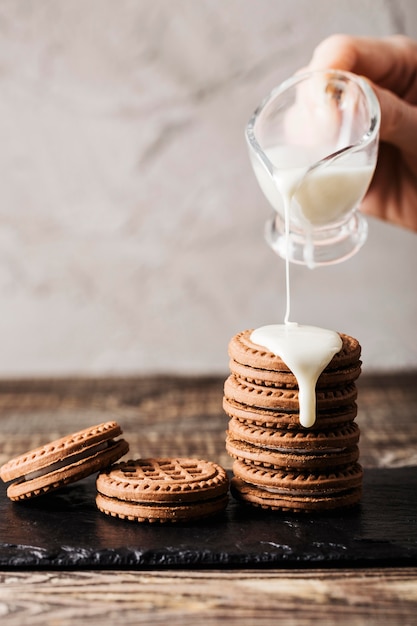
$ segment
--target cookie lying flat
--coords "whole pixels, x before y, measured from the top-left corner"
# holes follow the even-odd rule
[[[10,460],[0,468],[0,476],[4,482],[15,481],[7,488],[7,495],[12,500],[21,500],[38,496],[49,492],[99,471],[115,462],[128,452],[129,446],[124,439],[113,440],[123,432],[120,427],[115,421],[109,421],[77,432],[49,443]]]
[[[96,481],[97,491],[96,504],[100,511],[111,516],[138,522],[156,522],[163,523],[170,522],[191,521],[213,515],[225,509],[228,499],[229,482],[225,470],[215,463],[198,459],[182,458],[154,458],[133,460],[120,463],[99,474]]]

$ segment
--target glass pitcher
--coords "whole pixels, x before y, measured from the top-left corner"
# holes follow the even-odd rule
[[[371,181],[377,160],[380,119],[379,103],[370,85],[363,79],[348,72],[336,70],[323,70],[297,74],[276,88],[255,111],[246,128],[246,137],[253,169],[261,189],[274,210],[271,218],[266,224],[266,238],[270,246],[282,257],[294,262],[314,266],[339,262],[353,255],[365,242],[367,235],[367,221],[358,209]]]

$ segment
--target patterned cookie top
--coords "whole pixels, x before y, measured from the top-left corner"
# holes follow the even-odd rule
[[[284,451],[292,450],[302,452],[308,450],[340,450],[354,446],[358,443],[360,434],[358,425],[353,422],[337,428],[333,428],[325,431],[318,431],[287,429],[268,428],[246,424],[233,417],[229,422],[228,429],[229,434],[235,439],[274,450]]]
[[[237,334],[230,340],[228,349],[230,358],[238,363],[259,369],[274,370],[280,372],[289,372],[290,370],[280,357],[267,350],[267,349],[252,342],[250,338],[253,329],[248,329]],[[325,371],[348,367],[355,364],[359,361],[361,353],[361,347],[359,343],[356,339],[345,334],[339,333],[343,343],[341,350],[335,355],[327,367]]]
[[[228,480],[226,472],[222,467],[212,462],[198,459],[186,458],[150,458],[126,461],[118,464],[99,474],[97,481],[97,491],[103,495],[125,501],[144,502],[167,502],[176,501],[181,502],[198,501],[204,499],[217,497],[226,493],[228,489]]]
[[[298,411],[299,407],[298,389],[283,389],[258,385],[243,380],[231,374],[226,380],[224,386],[224,394],[226,398],[253,407],[268,408],[285,411]],[[349,405],[356,400],[357,394],[357,390],[354,383],[350,383],[342,388],[318,389],[316,392],[316,401],[318,410],[325,409],[339,408]]]
[[[4,482],[16,479],[33,472],[47,467],[81,451],[87,451],[90,447],[94,447],[103,442],[109,441],[122,433],[122,430],[117,422],[113,421],[109,421],[82,430],[71,434],[53,441],[10,460],[0,468],[0,476]]]

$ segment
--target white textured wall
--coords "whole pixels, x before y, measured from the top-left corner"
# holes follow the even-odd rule
[[[417,37],[417,2],[409,0],[0,0],[0,376],[84,373],[161,372],[224,372],[227,368],[227,342],[233,333],[248,327],[282,320],[285,306],[284,265],[263,242],[263,224],[270,211],[251,173],[243,136],[244,125],[255,107],[269,90],[308,61],[315,45],[325,36],[337,31],[374,35],[404,32]],[[363,343],[365,368],[417,366],[415,269],[417,258],[416,235],[372,221],[367,245],[356,258],[341,265],[312,271],[295,266],[292,271],[293,318],[300,322],[318,324],[353,334]]]

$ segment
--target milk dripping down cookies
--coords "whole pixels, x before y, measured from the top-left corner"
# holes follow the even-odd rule
[[[270,349],[254,341],[262,333],[246,330],[233,337],[229,343],[230,375],[225,382],[223,407],[230,419],[225,448],[234,459],[231,492],[237,500],[267,509],[298,511],[328,510],[356,504],[361,498],[362,469],[359,463],[359,428],[355,421],[357,410],[356,400],[357,394],[355,382],[361,371],[360,344],[353,338],[343,334],[338,335],[341,347],[329,360],[317,377],[317,383],[308,366],[309,356],[317,373],[317,362],[309,351],[301,352],[295,363],[304,370],[303,388],[283,359]],[[279,332],[286,333],[278,324]]]
[[[230,374],[225,383],[223,406],[230,419],[225,448],[234,459],[231,492],[237,500],[267,509],[293,511],[318,511],[335,509],[356,504],[360,501],[362,489],[362,469],[359,463],[359,428],[354,421],[357,413],[357,391],[355,382],[361,373],[361,347],[356,339],[345,334],[313,326],[301,325],[290,321],[289,261],[287,257],[286,261],[287,305],[284,324],[274,324],[238,333],[229,342]]]
[[[237,500],[267,509],[298,511],[319,511],[351,506],[359,502],[362,488],[362,469],[359,463],[359,429],[356,423],[356,381],[361,371],[361,348],[356,338],[335,331],[290,321],[290,261],[301,263],[311,268],[344,260],[356,252],[366,239],[366,226],[357,210],[373,175],[378,151],[379,106],[373,90],[355,75],[326,69],[320,73],[297,74],[272,92],[255,111],[246,128],[246,138],[255,175],[262,190],[274,210],[273,218],[267,223],[266,238],[272,249],[285,259],[286,309],[283,324],[273,324],[238,333],[229,342],[230,374],[225,383],[223,406],[229,420],[225,449],[234,458],[231,491]]]

